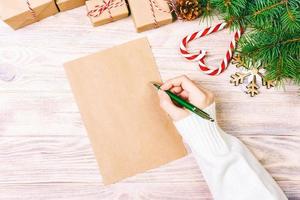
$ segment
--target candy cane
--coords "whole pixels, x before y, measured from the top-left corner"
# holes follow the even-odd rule
[[[207,66],[204,62],[205,54],[206,56],[206,51],[201,50],[197,53],[191,53],[187,50],[187,46],[190,41],[203,37],[212,33],[217,32],[223,29],[227,26],[227,23],[221,23],[213,27],[208,27],[201,31],[198,31],[184,37],[180,45],[180,51],[183,56],[187,59],[193,61],[197,61],[201,70],[206,74],[211,75],[218,75],[224,71],[228,66],[229,64],[237,42],[241,36],[243,29],[241,28],[235,32],[234,37],[230,44],[230,47],[226,53],[226,57],[222,60],[221,65],[217,68],[211,66]]]

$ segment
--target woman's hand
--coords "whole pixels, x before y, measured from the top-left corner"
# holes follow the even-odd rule
[[[167,81],[161,86],[161,90],[158,90],[160,100],[160,104],[163,109],[169,114],[174,121],[180,120],[186,117],[190,114],[189,111],[174,104],[170,98],[164,90],[169,90],[175,94],[186,100],[201,109],[203,109],[210,105],[214,101],[214,97],[213,93],[206,89],[201,87],[197,87],[186,75],[174,78]]]

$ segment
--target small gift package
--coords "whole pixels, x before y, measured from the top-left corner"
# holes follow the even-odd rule
[[[173,19],[172,16],[172,12],[169,6],[168,0],[128,0],[131,13],[138,33],[139,32],[145,31],[147,30],[171,23],[172,23]]]
[[[64,11],[79,7],[84,5],[86,0],[56,0],[56,3],[60,11]]]
[[[186,151],[181,138],[169,117],[159,106],[159,100],[156,89],[152,85],[150,81],[161,82],[159,73],[149,44],[146,38],[142,38],[99,52],[68,62],[64,66],[87,131],[105,184],[110,184],[142,172],[155,168],[186,155]]]
[[[127,17],[129,13],[126,2],[125,0],[88,0],[90,1],[86,1],[86,5],[89,17],[93,26],[98,26],[114,21]]]
[[[58,10],[54,1],[55,0],[0,0],[0,17],[1,19],[15,30],[20,28],[38,21],[49,16],[56,14]]]

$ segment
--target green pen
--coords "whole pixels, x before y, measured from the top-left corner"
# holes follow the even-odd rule
[[[210,115],[199,108],[188,102],[183,99],[175,94],[168,90],[164,91],[168,94],[171,99],[179,105],[187,109],[201,117],[212,122],[214,122],[214,119],[210,117]],[[156,83],[151,83],[159,90],[161,86],[160,85]]]

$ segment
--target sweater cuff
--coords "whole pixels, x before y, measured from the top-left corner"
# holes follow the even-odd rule
[[[221,155],[227,153],[229,150],[227,145],[223,137],[223,133],[217,124],[216,120],[215,107],[215,102],[208,107],[204,111],[210,114],[210,116],[214,118],[216,122],[211,122],[208,120],[204,119],[193,113],[192,113],[187,117],[181,120],[174,122],[177,129],[182,136],[186,143],[188,143],[193,151],[195,151],[201,155],[205,156],[210,155]]]

